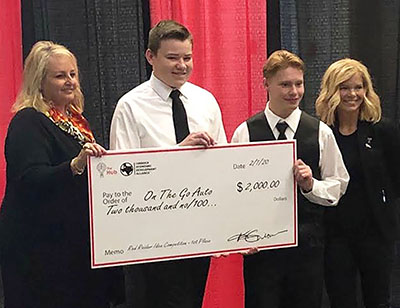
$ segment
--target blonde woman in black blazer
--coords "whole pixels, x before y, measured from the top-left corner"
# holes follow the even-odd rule
[[[86,159],[88,155],[100,156],[105,153],[105,149],[95,142],[88,123],[82,115],[83,107],[83,97],[80,87],[77,63],[74,55],[63,46],[47,41],[35,43],[25,62],[23,85],[13,109],[15,114],[9,126],[5,146],[5,155],[7,163],[7,186],[0,214],[1,264],[4,292],[5,308],[84,308],[109,308],[111,302],[123,301],[124,282],[121,269],[91,270],[90,265],[88,187],[86,169]]]
[[[400,185],[400,176],[398,160],[400,156],[400,140],[398,128],[381,118],[380,100],[374,89],[367,69],[361,62],[351,59],[343,59],[334,63],[328,68],[323,77],[320,94],[316,102],[316,110],[322,121],[332,127],[350,177],[348,189],[336,208],[327,208],[325,221],[326,229],[325,270],[326,285],[332,308],[350,308],[359,307],[356,297],[356,276],[360,274],[364,303],[367,308],[390,307],[390,279],[394,250],[394,240],[398,237],[399,229],[397,210],[398,193]]]

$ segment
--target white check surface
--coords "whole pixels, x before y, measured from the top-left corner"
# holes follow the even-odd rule
[[[250,248],[269,249],[297,246],[297,211],[296,186],[292,171],[293,165],[296,158],[296,142],[292,140],[216,146],[209,149],[195,147],[185,148],[140,150],[127,152],[110,152],[100,158],[90,157],[88,164],[92,264],[93,268],[150,262],[236,252]]]

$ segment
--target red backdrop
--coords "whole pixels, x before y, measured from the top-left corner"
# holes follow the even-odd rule
[[[240,123],[251,115],[263,109],[265,105],[266,94],[262,84],[262,67],[266,57],[266,0],[198,0],[194,1],[180,0],[150,0],[151,21],[153,25],[162,19],[174,19],[187,26],[194,36],[194,68],[191,81],[211,91],[217,98],[221,107],[225,126],[228,138],[230,138],[234,130]]]
[[[11,117],[10,108],[13,103],[19,87],[21,79],[22,65],[22,51],[21,18],[21,13],[20,0],[0,0],[0,87],[0,99],[1,105],[0,110],[0,147],[1,151],[0,160],[0,200],[2,200],[5,186],[5,165],[3,149],[4,149],[4,141],[9,121]]]
[[[265,108],[266,93],[262,84],[262,66],[266,58],[266,0],[199,0],[195,1],[179,0],[150,0],[151,21],[153,25],[162,19],[174,19],[187,26],[194,36],[194,48],[193,52],[194,68],[191,81],[209,90],[216,96],[221,108],[226,132],[229,140],[237,126],[251,115]],[[236,254],[226,258],[212,259],[203,308],[243,308],[243,300],[242,257]]]

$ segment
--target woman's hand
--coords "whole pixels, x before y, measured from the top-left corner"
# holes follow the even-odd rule
[[[88,156],[92,156],[99,157],[106,153],[106,150],[100,145],[96,143],[85,143],[82,149],[76,157],[72,159],[71,164],[71,169],[74,175],[81,174],[83,173],[86,167],[87,162],[87,158]]]

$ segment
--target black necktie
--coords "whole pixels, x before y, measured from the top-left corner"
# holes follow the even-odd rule
[[[189,133],[189,131],[187,117],[185,109],[181,100],[179,97],[181,93],[180,92],[179,90],[173,90],[170,94],[171,99],[172,97],[172,109],[173,119],[175,131],[176,140],[177,144],[184,140]]]
[[[281,123],[277,123],[276,126],[277,130],[279,131],[279,135],[277,140],[286,140],[287,138],[285,134],[286,128],[287,130],[288,124],[285,122],[279,122]]]

